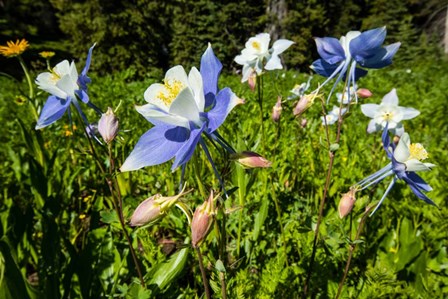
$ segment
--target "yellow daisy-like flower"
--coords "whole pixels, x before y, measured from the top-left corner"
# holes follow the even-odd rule
[[[46,59],[48,59],[54,56],[55,54],[55,52],[51,51],[43,51],[39,53],[40,56]]]
[[[1,54],[6,57],[13,57],[17,56],[21,54],[29,47],[29,42],[24,39],[20,40],[15,41],[17,42],[9,41],[8,41],[6,46],[0,46],[0,54]]]

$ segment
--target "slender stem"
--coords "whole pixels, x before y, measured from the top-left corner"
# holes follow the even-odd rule
[[[240,252],[240,245],[242,229],[242,225],[244,212],[245,201],[246,185],[244,169],[239,165],[237,165],[236,168],[239,189],[238,187],[238,196],[240,208],[239,215],[238,224],[237,245],[237,255],[239,258]]]
[[[335,299],[337,299],[340,297],[344,283],[348,273],[352,257],[356,247],[356,243],[354,243],[350,245],[349,250],[349,254],[343,276],[339,284],[338,291],[336,296]],[[372,207],[368,207],[365,212],[358,227],[355,239],[355,241],[359,240],[360,235],[365,222],[370,211],[373,206]]]
[[[263,150],[263,154],[265,154],[265,140],[264,125],[263,106],[263,78],[261,74],[259,77],[260,81],[258,85],[257,83],[257,97],[259,108],[260,113],[261,131],[262,136],[261,137],[262,146]]]
[[[227,299],[226,284],[225,277],[225,273],[221,272],[220,271],[219,276],[221,284],[221,294],[223,299]]]
[[[306,298],[308,290],[310,280],[312,275],[315,258],[317,247],[319,232],[320,225],[323,217],[323,213],[326,199],[331,180],[331,176],[333,168],[335,156],[335,152],[334,152],[329,149],[329,157],[330,159],[326,177],[325,185],[322,198],[320,204],[318,217],[315,230],[312,252],[311,256],[303,293],[302,298]],[[341,114],[339,114],[336,141],[337,145],[340,142],[341,132],[343,121]],[[324,117],[325,130],[327,139],[327,144],[330,148],[331,140],[330,142],[329,131],[328,126],[326,122],[326,118]],[[325,108],[322,102],[322,107],[325,116]],[[344,88],[345,91],[345,85]]]
[[[206,296],[207,299],[211,299],[211,295],[209,286],[208,281],[203,263],[203,258],[199,247],[197,247],[195,248],[198,256],[199,265],[202,277],[203,284]]]
[[[284,229],[281,216],[281,210],[278,201],[277,196],[275,192],[275,189],[274,184],[271,183],[272,189],[271,187],[272,192],[271,193],[274,200],[275,205],[277,214],[277,221],[279,222],[279,226],[280,226],[282,240],[284,253],[285,254],[286,266],[289,266],[287,255],[287,251],[286,240],[285,236]]]
[[[17,56],[20,64],[25,74],[26,79],[28,83],[29,89],[29,99],[32,100],[34,99],[34,89],[30,74],[22,57],[21,56]]]
[[[122,200],[121,194],[116,176],[114,176],[115,166],[115,162],[112,155],[111,144],[108,144],[108,149],[110,165],[110,175],[113,179],[113,183],[117,194],[118,207],[115,203],[114,206],[119,217],[120,222],[122,229],[124,233],[129,246],[132,257],[141,283],[142,287],[145,287],[145,284],[138,260],[129,235],[127,231],[123,215]],[[112,183],[110,179],[106,178],[113,199],[115,198]]]

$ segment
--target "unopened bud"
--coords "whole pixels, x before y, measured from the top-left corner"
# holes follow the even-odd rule
[[[351,188],[350,191],[344,194],[343,195],[339,203],[338,210],[340,219],[344,217],[350,213],[353,207],[356,200],[355,196],[356,190],[357,189]]]
[[[307,126],[307,122],[308,122],[306,118],[302,118],[300,125],[303,129],[304,128]]]
[[[253,91],[254,91],[256,84],[257,78],[257,74],[255,70],[253,70],[249,76],[248,81],[249,86],[252,92]]]
[[[196,209],[191,223],[192,239],[192,246],[195,248],[199,246],[203,242],[207,236],[211,228],[214,221],[214,217],[216,213],[216,207],[214,206],[214,202],[216,198],[213,197],[213,190],[208,199],[200,206]]]
[[[119,124],[118,119],[115,115],[112,109],[112,108],[109,107],[106,113],[103,113],[98,123],[98,130],[105,142],[108,144],[115,138],[118,132],[119,128]]]
[[[160,194],[157,194],[148,198],[138,205],[131,217],[130,224],[132,226],[142,226],[150,223],[156,220],[160,217],[164,215],[181,197],[190,191],[185,192],[183,190],[177,195],[168,197],[164,197]]]
[[[294,116],[299,116],[305,112],[305,111],[311,107],[314,102],[314,101],[318,95],[314,93],[310,93],[312,94],[305,95],[301,97],[293,111]]]
[[[358,97],[363,98],[368,98],[372,96],[373,95],[371,91],[367,89],[364,88],[360,88],[356,90]]]
[[[260,155],[256,153],[247,151],[244,151],[240,153],[233,154],[231,158],[235,160],[245,168],[263,168],[270,167],[272,163]]]
[[[274,122],[278,122],[280,119],[281,114],[282,110],[282,99],[279,95],[276,103],[273,107],[272,118]]]

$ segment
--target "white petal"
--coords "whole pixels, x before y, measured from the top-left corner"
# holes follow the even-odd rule
[[[189,85],[191,88],[194,94],[194,98],[196,102],[199,112],[203,112],[204,110],[205,102],[202,77],[200,73],[197,69],[197,68],[193,67],[190,72],[188,77]]]
[[[431,170],[431,167],[436,166],[430,163],[423,163],[420,161],[416,159],[411,159],[405,162],[406,166],[406,171],[427,171]]]
[[[394,156],[397,161],[401,163],[405,163],[409,158],[410,154],[408,140],[409,140],[409,136],[407,133],[403,133],[394,152]]]
[[[377,111],[378,111],[379,105],[375,104],[365,104],[361,105],[361,110],[363,114],[370,118],[374,118]]]
[[[74,62],[73,61],[70,65],[70,73],[69,73],[71,78],[73,79],[71,80],[76,82],[78,79],[78,73]]]
[[[160,97],[161,94],[167,94],[168,92],[164,84],[156,83],[154,83],[148,87],[144,94],[144,98],[147,102],[155,105],[168,112],[169,108],[169,104],[165,103]]]
[[[369,123],[367,129],[368,134],[373,133],[380,130],[381,129],[381,125],[377,124],[375,120],[376,119],[371,119]]]
[[[396,91],[396,90],[394,87],[389,93],[384,96],[382,100],[382,104],[392,105],[397,106],[398,104],[398,97]]]
[[[285,39],[279,39],[272,45],[273,53],[272,55],[278,55],[280,54],[290,47],[295,42]]]
[[[150,122],[156,121],[157,122],[163,122],[167,124],[175,125],[176,126],[181,126],[190,129],[189,123],[188,119],[185,118],[178,115],[172,115],[156,106],[152,104],[147,104],[142,106],[136,106],[136,110]]]
[[[399,107],[403,117],[403,120],[411,119],[419,115],[420,113],[421,112],[413,108]]]
[[[184,86],[188,86],[188,78],[186,73],[184,69],[181,65],[179,65],[171,68],[166,72],[165,77],[165,83],[169,82],[171,80],[175,80],[180,82]]]
[[[69,74],[70,72],[70,65],[68,61],[66,60],[64,60],[56,65],[53,69],[54,72],[61,77],[64,75]]]
[[[171,105],[168,113],[183,117],[197,124],[201,124],[198,108],[192,92],[190,88],[184,88],[178,95]]]
[[[69,75],[65,75],[56,83],[56,87],[57,87],[61,90],[67,94],[67,96],[75,97],[75,94],[74,91],[79,88],[78,87],[75,81],[74,83]]]
[[[250,66],[246,64],[246,65],[243,66],[242,74],[242,78],[241,82],[243,83],[247,81],[252,73],[254,72],[254,69]]]
[[[264,55],[268,52],[270,39],[270,35],[267,33],[260,33],[255,36],[254,40],[260,43],[260,49],[261,50],[257,51],[259,55]]]
[[[281,63],[281,62],[280,58],[276,55],[272,55],[267,62],[265,66],[266,71],[267,70],[282,69],[283,67]]]

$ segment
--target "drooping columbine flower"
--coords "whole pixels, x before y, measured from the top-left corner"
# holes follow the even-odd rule
[[[331,125],[335,123],[339,118],[339,114],[343,115],[346,113],[347,109],[345,108],[340,109],[339,107],[335,106],[334,106],[332,111],[329,112],[325,117],[321,115],[322,125]]]
[[[380,105],[374,104],[365,104],[361,105],[361,110],[363,114],[372,119],[369,123],[366,132],[371,133],[382,130],[387,124],[389,129],[393,131],[395,135],[401,136],[404,132],[404,128],[401,121],[411,119],[419,115],[420,113],[417,109],[398,106],[398,99],[395,87],[389,93],[384,96]]]
[[[90,83],[90,79],[87,75],[87,72],[90,66],[92,51],[95,45],[93,45],[89,50],[85,66],[80,75],[79,76],[74,62],[69,63],[67,60],[62,61],[53,68],[51,72],[45,72],[38,75],[36,82],[39,88],[51,94],[48,98],[42,110],[36,125],[36,130],[43,128],[53,123],[61,118],[69,108],[69,107],[72,102],[81,115],[86,125],[90,125],[87,120],[79,105],[78,98],[83,102],[89,104],[94,107],[89,101],[89,98],[87,94],[87,83]]]
[[[280,96],[279,95],[276,103],[273,107],[272,115],[272,119],[274,122],[278,122],[280,119],[281,114],[282,110],[282,97]]]
[[[382,46],[386,36],[386,27],[382,27],[363,32],[355,31],[349,31],[346,35],[341,37],[340,40],[331,37],[315,38],[318,52],[321,58],[313,62],[311,68],[319,74],[329,78],[321,85],[323,86],[330,80],[338,76],[333,87],[332,91],[342,78],[348,73],[348,86],[354,85],[355,81],[359,78],[366,75],[367,71],[358,67],[378,69],[390,65],[393,57],[400,46],[399,42],[386,46]]]
[[[310,76],[307,82],[303,82],[300,84],[296,84],[290,92],[293,95],[288,96],[287,100],[294,100],[292,99],[300,98],[305,95],[305,92],[309,89],[311,80],[312,80],[313,76]]]
[[[18,56],[22,54],[29,46],[29,42],[24,39],[20,40],[16,40],[16,42],[11,41],[7,41],[7,45],[5,46],[0,46],[0,54],[8,58]]]
[[[224,121],[232,109],[238,104],[244,103],[228,87],[218,91],[218,78],[222,65],[214,54],[210,44],[202,57],[200,71],[193,67],[188,76],[182,66],[176,66],[167,71],[163,84],[152,84],[145,92],[144,97],[148,104],[136,108],[136,110],[155,126],[145,133],[140,139],[133,150],[120,169],[122,171],[136,170],[146,166],[161,164],[175,157],[172,171],[189,161],[198,143],[205,144],[202,140],[202,132],[214,139],[220,139],[215,132]]]
[[[231,159],[234,160],[240,164],[244,168],[266,168],[271,166],[273,162],[271,162],[255,152],[244,151],[240,153],[235,153],[231,155]]]
[[[411,144],[409,134],[403,133],[397,145],[390,141],[387,124],[383,131],[382,136],[383,146],[386,152],[387,156],[391,161],[390,163],[380,170],[357,183],[353,188],[359,191],[367,188],[379,182],[392,174],[393,178],[378,204],[372,214],[378,209],[397,180],[401,179],[405,181],[411,189],[415,195],[427,203],[432,205],[436,204],[423,193],[433,190],[416,172],[421,171],[428,171],[435,167],[435,164],[421,162],[428,157],[428,153],[420,143]]]
[[[258,75],[262,74],[263,69],[270,70],[279,69],[283,69],[279,56],[282,53],[294,43],[290,40],[282,39],[277,40],[273,45],[271,49],[269,49],[270,37],[268,33],[261,33],[253,37],[252,37],[246,42],[245,47],[240,54],[235,57],[234,61],[243,66],[243,73],[242,82],[247,81],[254,71]]]

